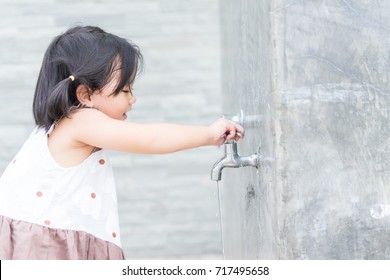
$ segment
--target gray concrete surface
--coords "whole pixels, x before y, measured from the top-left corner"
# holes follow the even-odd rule
[[[297,1],[227,0],[221,5],[223,62],[222,69],[224,112],[238,112],[241,108],[248,114],[259,114],[264,118],[255,128],[247,130],[246,139],[239,144],[239,154],[249,154],[259,150],[266,157],[274,158],[273,162],[263,163],[258,173],[253,169],[224,169],[221,186],[223,227],[225,258],[238,259],[390,259],[390,253],[390,167],[389,162],[390,148],[390,122],[389,61],[390,3],[385,1],[350,0]]]
[[[53,37],[76,24],[97,25],[108,31],[127,38],[139,45],[145,57],[146,70],[134,86],[138,101],[128,119],[143,122],[162,121],[193,124],[209,124],[221,114],[220,93],[220,63],[218,0],[136,0],[130,1],[116,0],[110,1],[86,0],[74,1],[52,0],[0,0],[0,175],[34,127],[31,109],[35,83],[44,52]],[[147,156],[112,153],[112,161],[117,180],[123,245],[127,259],[221,259],[221,249],[216,186],[209,178],[210,167],[222,151],[214,147],[207,147],[169,155]]]

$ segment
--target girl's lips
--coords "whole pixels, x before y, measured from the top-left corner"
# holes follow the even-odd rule
[[[127,114],[125,113],[123,113],[123,120],[126,120],[127,118]]]

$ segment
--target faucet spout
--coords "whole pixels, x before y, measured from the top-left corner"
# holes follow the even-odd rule
[[[233,141],[224,143],[224,149],[225,153],[223,157],[214,164],[211,171],[211,180],[220,181],[222,176],[222,171],[224,167],[232,168],[236,168],[248,166],[252,166],[258,168],[260,161],[260,157],[257,153],[250,156],[244,156],[242,157],[238,155],[237,148],[237,143]]]

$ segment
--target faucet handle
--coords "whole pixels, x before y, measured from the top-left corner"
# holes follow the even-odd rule
[[[243,132],[238,132],[237,130],[236,135],[236,136],[243,137],[245,133]]]
[[[225,140],[224,144],[232,144],[237,142],[236,140],[235,142],[235,138],[236,136],[243,137],[244,135],[244,133],[242,132],[238,132],[237,130],[235,137],[232,138],[228,140]]]

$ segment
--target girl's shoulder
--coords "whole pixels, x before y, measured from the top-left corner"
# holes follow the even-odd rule
[[[93,122],[94,119],[98,116],[106,116],[106,115],[97,109],[91,107],[84,107],[86,108],[82,108],[72,111],[70,115],[67,119],[83,123],[86,122]]]
[[[83,108],[74,112],[67,118],[61,121],[65,131],[72,139],[76,144],[85,145],[106,149],[111,149],[124,151],[123,145],[119,143],[119,139],[131,139],[133,131],[131,124],[124,121],[111,118],[104,113],[96,109],[90,108]]]
[[[86,109],[81,109],[72,113],[68,118],[64,118],[57,122],[50,133],[48,135],[48,141],[47,141],[49,150],[52,156],[59,165],[63,167],[72,167],[82,162],[98,148],[94,146],[79,140],[79,136],[78,135],[82,129],[92,125],[97,125],[92,123],[93,116],[96,114],[96,110]]]
[[[111,121],[112,119],[102,112],[97,109],[91,108],[83,108],[73,111],[68,117],[61,120],[60,123],[68,130],[70,134],[75,134],[75,136],[79,135],[88,130],[92,128],[100,127],[101,129],[105,128],[103,126]]]

